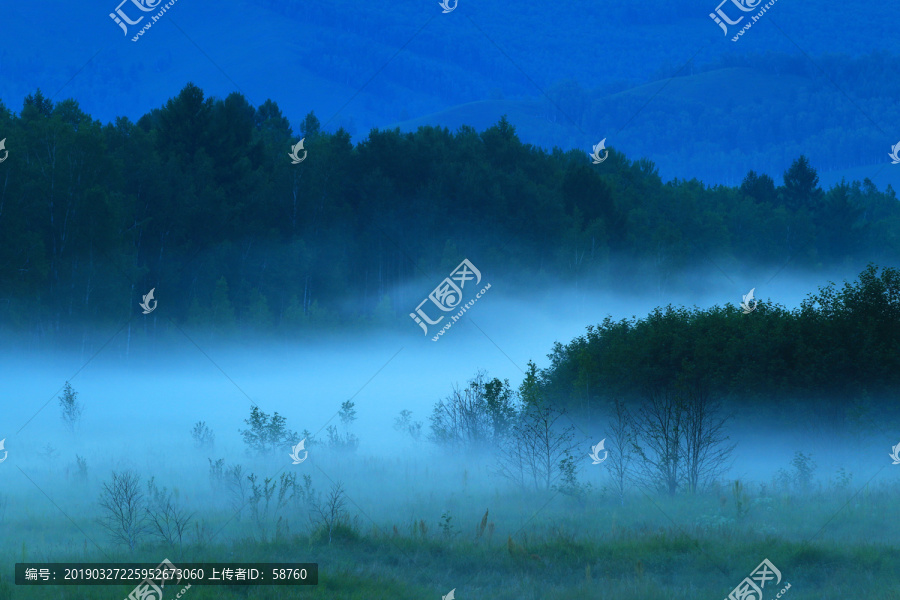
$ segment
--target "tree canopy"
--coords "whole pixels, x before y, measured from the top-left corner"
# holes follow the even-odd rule
[[[845,403],[864,394],[881,394],[900,386],[900,270],[869,265],[856,280],[839,287],[832,283],[807,297],[797,309],[790,311],[776,304],[761,301],[753,312],[745,315],[740,308],[729,305],[703,309],[668,306],[656,309],[646,317],[614,321],[608,318],[565,345],[557,343],[549,356],[552,364],[542,374],[543,390],[558,405],[583,413],[590,406],[621,399],[632,401],[664,392],[675,393],[698,386],[720,398],[753,399],[760,405],[770,402],[794,402],[798,406],[815,399],[815,404],[834,402]]]
[[[450,271],[464,255],[490,261],[491,270],[541,285],[563,281],[596,285],[612,280],[627,283],[659,279],[714,256],[725,264],[779,265],[790,255],[798,268],[863,261],[891,262],[897,260],[900,205],[892,188],[880,193],[870,181],[843,183],[824,192],[807,157],[799,156],[777,187],[770,177],[750,172],[739,187],[707,186],[697,180],[662,182],[652,161],[630,160],[613,148],[603,164],[592,166],[585,152],[541,149],[522,143],[506,117],[484,131],[423,127],[414,133],[375,129],[355,145],[346,131],[325,132],[311,112],[295,134],[274,100],[255,108],[238,92],[217,100],[190,83],[178,95],[133,123],[124,117],[104,125],[82,112],[73,99],[53,103],[39,91],[26,97],[19,115],[0,105],[0,124],[9,154],[0,171],[0,327],[42,333],[72,331],[77,323],[120,322],[134,312],[135,298],[153,288],[165,298],[166,314],[176,322],[225,328],[290,329],[343,319],[358,321],[403,316],[418,302],[406,284],[421,276]],[[302,135],[308,157],[294,165],[287,154]]]

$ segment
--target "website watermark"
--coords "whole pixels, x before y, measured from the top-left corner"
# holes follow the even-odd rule
[[[608,456],[608,452],[605,448],[605,438],[597,444],[591,447],[591,452],[589,456],[592,460],[594,465],[599,464],[606,460]],[[604,451],[604,455],[601,459],[599,456],[599,451]]]
[[[753,570],[750,575],[743,580],[729,595],[725,600],[763,600],[763,589],[770,580],[775,579],[774,585],[780,584],[782,577],[780,572],[768,559],[764,559],[764,561]],[[780,599],[790,587],[790,583],[786,583],[785,587],[774,597]]]
[[[307,156],[307,152],[303,147],[305,138],[302,138],[297,144],[292,146],[292,151],[288,154],[292,161],[292,164],[298,164],[304,160]],[[298,153],[302,150],[304,155],[301,158]]]
[[[759,9],[756,15],[749,15],[750,19],[731,39],[732,42],[737,42],[744,33],[755,23],[774,5],[777,0],[770,0],[761,6],[762,0],[723,0],[709,16],[714,22],[721,27],[725,35],[729,35],[729,26],[739,25],[744,20],[747,15],[739,16],[736,20],[732,20],[729,16],[721,7],[730,1],[737,9],[745,13],[751,12]],[[732,14],[739,14],[732,11]]]
[[[754,299],[754,294],[755,288],[752,288],[748,294],[742,296],[742,301],[740,306],[744,314],[749,314],[755,310],[758,304],[758,301]]]
[[[292,464],[300,464],[305,461],[308,456],[308,452],[305,448],[306,437],[297,444],[298,445],[292,447],[292,451],[289,455],[293,462]],[[299,452],[304,450],[304,454],[303,458],[299,458]]]
[[[143,314],[149,314],[157,307],[157,302],[154,298],[154,294],[155,288],[152,288],[148,294],[142,296],[142,302],[138,304],[143,310]],[[150,306],[151,301],[154,303]]]
[[[896,145],[892,146],[891,152],[889,155],[892,160],[892,164],[900,164],[900,141]],[[0,144],[2,144],[2,141],[0,141]]]
[[[474,305],[492,285],[488,284],[479,291],[465,304],[460,308],[463,299],[465,284],[474,279],[474,285],[480,284],[482,276],[480,272],[468,259],[464,259],[428,296],[416,308],[414,313],[410,313],[410,317],[421,327],[425,335],[428,336],[428,325],[437,325],[447,316],[449,316],[449,320],[431,340],[436,342],[466,311]],[[430,300],[440,310],[444,312],[458,311],[455,315],[443,315],[433,320],[428,315],[422,307]]]
[[[172,582],[177,577],[176,586],[181,580],[181,570],[167,559],[165,559],[154,569],[150,569],[151,574],[136,586],[125,600],[163,600],[163,592],[166,582]],[[188,583],[174,598],[179,599],[192,586]]]
[[[609,153],[605,146],[606,137],[596,145],[592,145],[592,152],[590,156],[592,160],[592,164],[599,164],[603,162],[607,159]],[[600,155],[600,151],[604,152],[602,159]]]
[[[137,33],[130,40],[136,43],[142,35],[154,25],[162,16],[166,12],[174,5],[177,0],[171,0],[165,4],[161,4],[163,0],[123,0],[109,16],[123,31],[124,35],[129,35],[129,26],[139,25],[148,15],[142,15],[133,21],[122,7],[130,2],[135,8],[144,13],[149,13],[159,10],[155,15],[149,15],[150,20],[145,23]],[[131,14],[136,16],[140,14],[132,10]]]

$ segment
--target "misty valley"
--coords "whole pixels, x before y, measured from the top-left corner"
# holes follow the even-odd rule
[[[356,597],[362,590],[377,597],[456,593],[486,597],[650,597],[737,587],[732,561],[750,573],[767,559],[791,593],[801,596],[839,578],[858,590],[864,573],[874,590],[897,575],[889,549],[897,533],[888,515],[898,486],[891,455],[899,415],[890,393],[897,377],[896,324],[900,299],[898,272],[870,267],[854,282],[824,287],[792,310],[762,300],[749,315],[736,306],[652,309],[645,317],[603,321],[563,344],[547,344],[554,313],[546,304],[524,314],[500,294],[481,316],[486,324],[504,315],[536,326],[503,357],[476,327],[458,328],[446,348],[397,331],[320,331],[305,344],[251,338],[238,345],[217,333],[171,334],[116,336],[104,350],[70,339],[67,348],[9,357],[4,366],[4,397],[22,399],[6,408],[4,422],[29,423],[19,436],[8,436],[4,469],[17,469],[25,479],[0,491],[4,555],[9,562],[94,563],[317,563],[317,586],[255,587],[250,597]],[[189,586],[193,595],[241,596],[244,588]],[[635,305],[592,294],[591,301],[622,314]],[[550,351],[546,368],[526,358],[541,344]],[[37,394],[63,380],[59,393],[48,399]],[[89,363],[70,383],[71,364]],[[87,587],[98,596],[115,588]]]
[[[399,4],[286,0],[118,0],[105,5],[0,6],[0,438],[0,600],[608,600],[900,600],[900,210],[899,58],[892,49],[900,8],[851,0],[824,11],[808,3],[768,1],[519,4],[446,0]]]

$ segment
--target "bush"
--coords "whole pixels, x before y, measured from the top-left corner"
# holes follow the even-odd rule
[[[215,433],[208,427],[204,421],[198,421],[193,428],[191,434],[197,449],[211,449],[214,447],[215,439]]]
[[[88,480],[88,468],[86,459],[76,454],[76,471],[75,475],[78,482],[82,483],[86,483]]]
[[[352,453],[356,451],[359,445],[359,438],[348,430],[352,424],[356,419],[355,405],[351,399],[342,403],[339,415],[342,424],[347,431],[341,435],[336,426],[332,425],[326,428],[328,436],[328,440],[327,444],[328,448],[335,451]]]
[[[320,498],[312,504],[313,514],[312,518],[313,526],[313,531],[311,535],[311,542],[324,542],[327,538],[327,543],[331,544],[334,540],[343,541],[356,541],[359,537],[357,519],[350,519],[345,507],[347,499],[341,483],[337,482],[333,485],[331,490],[323,502]]]
[[[326,523],[321,523],[314,529],[310,535],[310,544],[330,544],[331,542],[342,543],[355,542],[360,539],[359,529],[356,525],[349,521],[337,521],[329,527]]]
[[[394,425],[395,430],[400,432],[407,433],[415,441],[419,441],[423,424],[421,421],[412,421],[412,411],[406,410],[405,409],[400,412],[399,416],[395,418]]]
[[[99,503],[105,514],[100,519],[101,525],[114,541],[126,545],[133,552],[142,538],[147,532],[149,528],[147,520],[147,507],[144,496],[140,489],[140,478],[129,470],[121,473],[112,472],[112,482],[104,483]]]
[[[294,441],[299,439],[298,434],[287,429],[285,417],[280,416],[276,411],[271,417],[255,406],[251,410],[250,418],[244,421],[250,428],[245,430],[239,430],[248,449],[260,455],[272,454],[278,446],[288,447],[292,446]]]
[[[69,382],[65,382],[63,394],[59,398],[59,402],[61,410],[61,417],[66,429],[73,433],[78,429],[83,411],[83,405],[77,401],[77,394],[72,387]]]
[[[430,419],[431,423],[430,440],[440,445],[452,446],[456,449],[474,450],[493,449],[501,445],[510,432],[516,415],[516,397],[507,380],[502,382],[496,378],[488,382],[484,373],[478,372],[464,389],[454,388],[450,396],[434,405]]]
[[[188,513],[165,487],[161,491],[156,485],[152,476],[147,485],[149,499],[147,509],[148,526],[151,532],[172,547],[183,545],[184,535],[193,517],[193,513]]]
[[[816,469],[817,465],[812,459],[811,455],[805,455],[800,451],[796,452],[791,464],[795,468],[794,480],[799,490],[805,493],[810,491],[813,478],[813,474]]]

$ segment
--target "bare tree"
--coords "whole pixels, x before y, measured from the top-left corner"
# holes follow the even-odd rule
[[[574,441],[574,426],[561,427],[559,422],[564,413],[546,404],[538,402],[529,404],[520,411],[513,427],[513,432],[501,446],[498,458],[498,473],[523,488],[532,488],[536,490],[549,490],[562,483],[566,489],[576,484],[577,469],[572,457],[577,445]]]
[[[193,517],[193,513],[187,513],[178,503],[173,500],[173,495],[164,488],[160,491],[152,478],[147,483],[149,499],[147,513],[150,531],[172,546],[182,546],[185,531]]]
[[[674,386],[662,385],[650,389],[634,423],[635,440],[633,446],[642,459],[641,471],[644,483],[674,496],[681,486],[693,493],[702,489],[727,469],[729,457],[736,445],[725,445],[729,438],[724,433],[729,417],[722,414],[722,403],[714,399],[705,381],[699,377],[681,376]]]
[[[523,490],[528,489],[531,481],[530,471],[532,464],[532,451],[527,443],[519,440],[517,426],[514,426],[514,435],[502,443],[497,458],[497,474],[505,478]]]
[[[682,389],[683,407],[682,430],[683,434],[682,453],[685,483],[689,492],[695,493],[705,487],[728,469],[730,456],[737,444],[725,445],[729,438],[725,433],[725,427],[730,417],[722,414],[722,402],[713,399],[706,385],[700,379],[696,379]]]
[[[225,462],[224,458],[214,461],[210,458],[208,458],[209,466],[209,479],[212,490],[216,495],[220,492],[225,480],[224,466]]]
[[[614,489],[620,498],[620,504],[624,506],[624,498],[630,476],[630,467],[634,454],[634,436],[632,416],[623,400],[617,398],[613,402],[613,417],[609,426],[610,433],[607,437],[610,442],[608,446],[609,456],[607,464],[610,471]]]
[[[112,482],[104,483],[99,503],[105,514],[100,518],[100,523],[107,531],[113,540],[126,545],[133,552],[142,537],[147,533],[148,529],[146,506],[144,495],[141,491],[139,477],[130,471],[120,473],[112,472]]]
[[[239,522],[243,513],[243,508],[247,503],[247,499],[249,488],[248,482],[243,473],[243,467],[237,464],[225,469],[224,477],[225,483],[229,496],[232,509],[236,511],[236,518]]]
[[[78,482],[82,484],[87,483],[88,479],[88,466],[85,458],[80,456],[76,454],[76,467],[77,469],[75,475]]]
[[[545,401],[543,391],[544,381],[535,364],[529,360],[527,371],[514,399],[512,391],[506,391],[504,403],[493,401],[493,405],[503,407],[505,422],[497,459],[497,473],[513,482],[522,489],[547,490],[554,489],[570,495],[581,495],[588,489],[577,481],[578,465],[573,454],[576,448],[574,426],[562,427],[560,421],[564,413]],[[488,398],[498,396],[498,388],[488,389]],[[495,379],[491,386],[500,382]]]
[[[663,491],[674,496],[679,485],[682,433],[683,410],[681,401],[666,385],[648,389],[644,403],[639,409],[634,428],[635,435],[634,450],[641,458],[640,471],[642,476],[638,483]]]
[[[272,512],[277,512],[278,506],[271,502],[278,486],[274,478],[264,477],[262,486],[258,485],[258,477],[252,473],[247,476],[247,480],[250,482],[251,494],[249,501],[251,509],[251,517],[259,529],[262,541],[266,542],[270,518]]]
[[[332,487],[324,502],[320,501],[314,503],[313,507],[314,511],[314,519],[327,530],[329,544],[331,544],[334,530],[336,525],[347,520],[346,503],[346,497],[342,483],[336,482]]]

